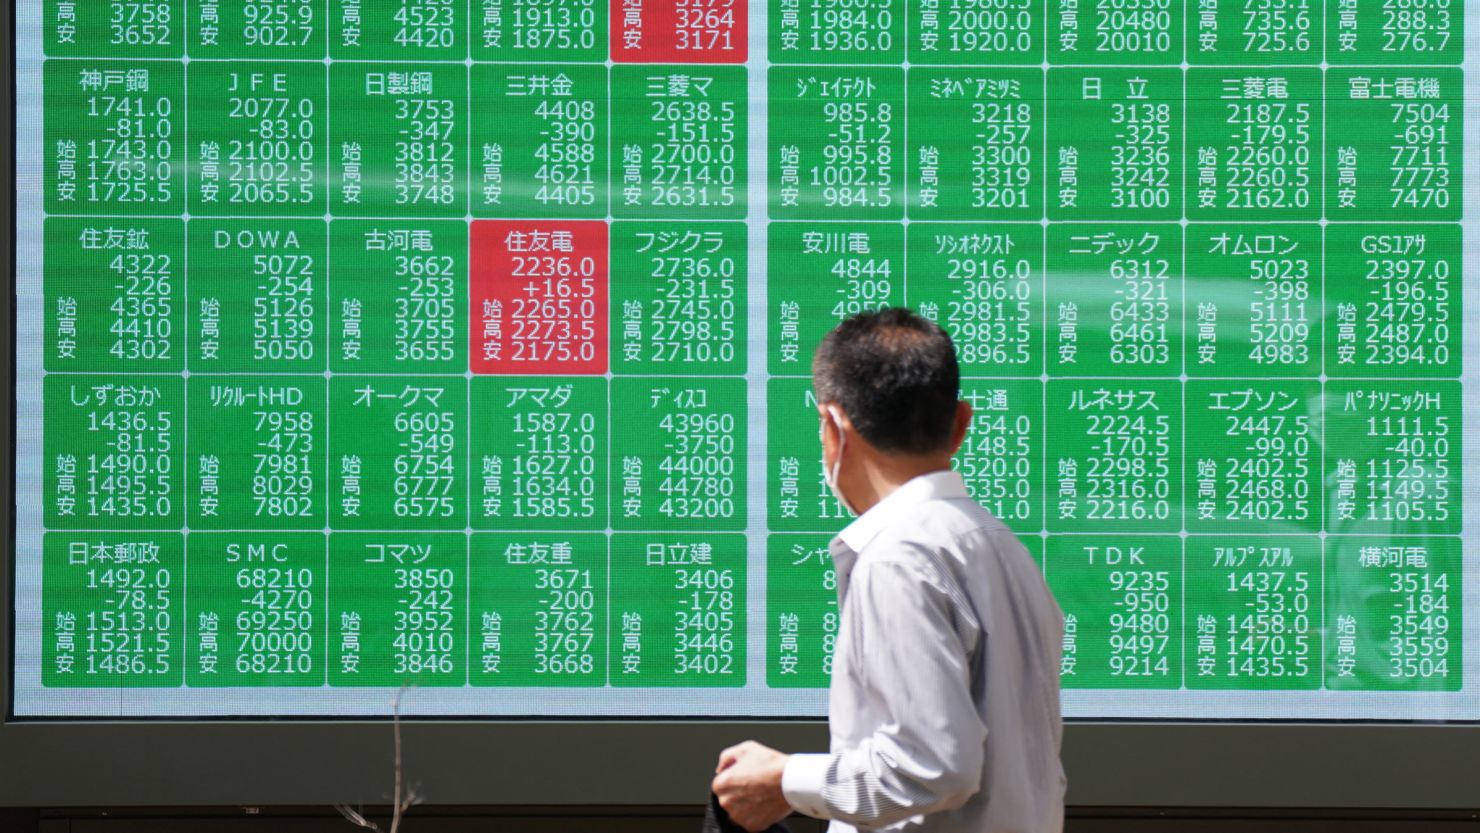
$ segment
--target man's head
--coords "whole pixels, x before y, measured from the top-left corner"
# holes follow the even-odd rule
[[[850,317],[829,333],[818,346],[813,363],[814,386],[819,403],[837,405],[849,419],[859,435],[880,452],[902,455],[925,455],[944,451],[949,454],[959,395],[959,369],[954,347],[948,335],[937,325],[903,308],[891,308]]]
[[[855,471],[853,480],[877,470],[867,483],[851,483],[852,504],[872,505],[867,494],[882,487],[880,472],[892,469],[899,477],[945,466],[963,440],[971,411],[959,398],[959,368],[953,344],[942,328],[906,309],[892,308],[857,315],[844,321],[824,338],[813,359],[814,386],[823,423],[824,469],[834,471],[855,442],[866,465]]]

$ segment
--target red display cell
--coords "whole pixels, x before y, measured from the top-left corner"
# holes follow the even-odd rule
[[[608,369],[608,226],[602,221],[475,221],[471,227],[470,295],[471,371],[480,374],[602,374]]]
[[[744,63],[747,57],[748,11],[747,0],[610,0],[611,19],[610,30],[612,60],[617,63],[684,63],[707,64]]]

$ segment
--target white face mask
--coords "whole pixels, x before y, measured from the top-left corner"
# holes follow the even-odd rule
[[[835,406],[827,406],[828,421],[832,422],[838,433],[838,446],[836,455],[831,467],[823,466],[823,477],[826,484],[840,504],[851,514],[857,514],[841,491],[838,481],[843,456],[846,446],[846,434],[843,428],[841,416]],[[822,437],[822,429],[819,428],[819,441]]]

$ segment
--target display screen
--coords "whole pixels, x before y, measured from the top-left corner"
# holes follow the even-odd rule
[[[1480,383],[1480,268],[1474,223],[1476,123],[1475,7],[1457,0],[22,0],[15,8],[14,715],[65,717],[385,716],[398,692],[408,716],[823,717],[840,605],[827,542],[850,520],[823,483],[809,359],[822,334],[855,312],[906,304],[952,333],[975,419],[955,463],[975,498],[1019,535],[1064,609],[1063,706],[1071,719],[1480,720]]]

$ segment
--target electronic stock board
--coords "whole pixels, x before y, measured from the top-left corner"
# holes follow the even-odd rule
[[[908,304],[953,334],[975,420],[956,464],[976,498],[1021,536],[1065,610],[1064,709],[1071,719],[1480,720],[1477,515],[1477,261],[1472,221],[1474,69],[1458,0],[162,0],[29,0],[15,5],[14,715],[37,717],[373,716],[386,714],[397,690],[409,716],[821,717],[839,608],[826,543],[849,520],[822,482],[808,361],[820,336],[850,313]]]

